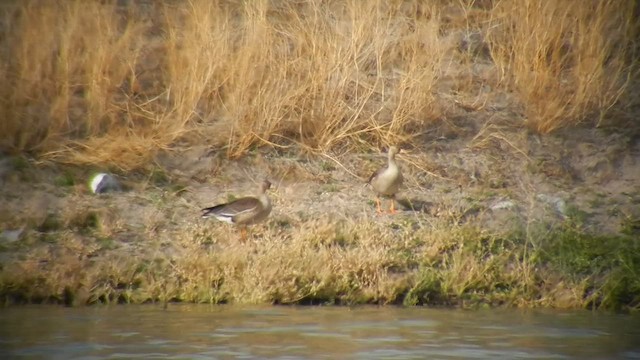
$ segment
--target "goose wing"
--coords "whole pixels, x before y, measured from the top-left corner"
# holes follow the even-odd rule
[[[259,200],[255,198],[251,197],[244,197],[246,198],[241,198],[228,203],[222,204],[207,208],[203,209],[202,217],[216,216],[214,217],[232,218],[242,214],[250,213],[256,211],[260,208],[261,204]]]
[[[373,180],[379,176],[382,173],[386,170],[386,167],[381,167],[373,173],[370,177],[367,182],[369,184],[371,184]]]

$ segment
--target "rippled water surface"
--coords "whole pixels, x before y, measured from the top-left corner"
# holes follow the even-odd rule
[[[345,359],[565,359],[614,359],[619,358],[640,359],[640,317],[636,315],[619,315],[603,313],[496,310],[471,311],[418,308],[372,307],[274,307],[254,308],[223,306],[170,305],[167,309],[153,305],[70,308],[46,306],[0,308],[0,359],[122,359],[145,358],[194,359],[263,358],[295,359],[316,358]]]

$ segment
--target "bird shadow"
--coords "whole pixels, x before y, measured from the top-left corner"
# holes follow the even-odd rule
[[[395,200],[398,205],[403,206],[404,210],[429,213],[431,208],[435,205],[431,202],[426,201],[419,199],[413,198],[396,198]]]

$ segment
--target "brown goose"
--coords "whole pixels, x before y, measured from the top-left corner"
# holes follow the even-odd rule
[[[372,174],[368,182],[376,193],[376,198],[377,212],[382,213],[380,198],[381,195],[391,198],[390,213],[393,214],[396,212],[394,205],[395,200],[395,196],[403,182],[402,172],[396,163],[395,157],[399,150],[396,146],[391,146],[388,151],[388,163],[387,167],[381,168]]]
[[[212,216],[222,221],[239,226],[241,233],[241,239],[244,241],[246,237],[246,226],[255,224],[265,220],[270,214],[272,207],[270,200],[266,194],[267,190],[271,188],[271,183],[265,179],[261,185],[258,197],[245,197],[237,199],[233,201],[202,209],[202,217],[207,218]]]

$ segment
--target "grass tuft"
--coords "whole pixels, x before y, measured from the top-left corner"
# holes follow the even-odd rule
[[[632,90],[633,80],[637,76],[638,64],[634,59],[637,55],[636,37],[639,29],[634,10],[638,5],[633,1],[618,1],[612,0],[593,2],[579,6],[569,0],[547,2],[534,0],[518,1],[498,1],[491,14],[487,39],[490,45],[491,53],[503,76],[506,85],[517,92],[526,116],[527,125],[539,132],[547,133],[559,128],[571,126],[586,121],[600,126],[609,111],[616,105],[629,106],[620,102],[622,95]]]

